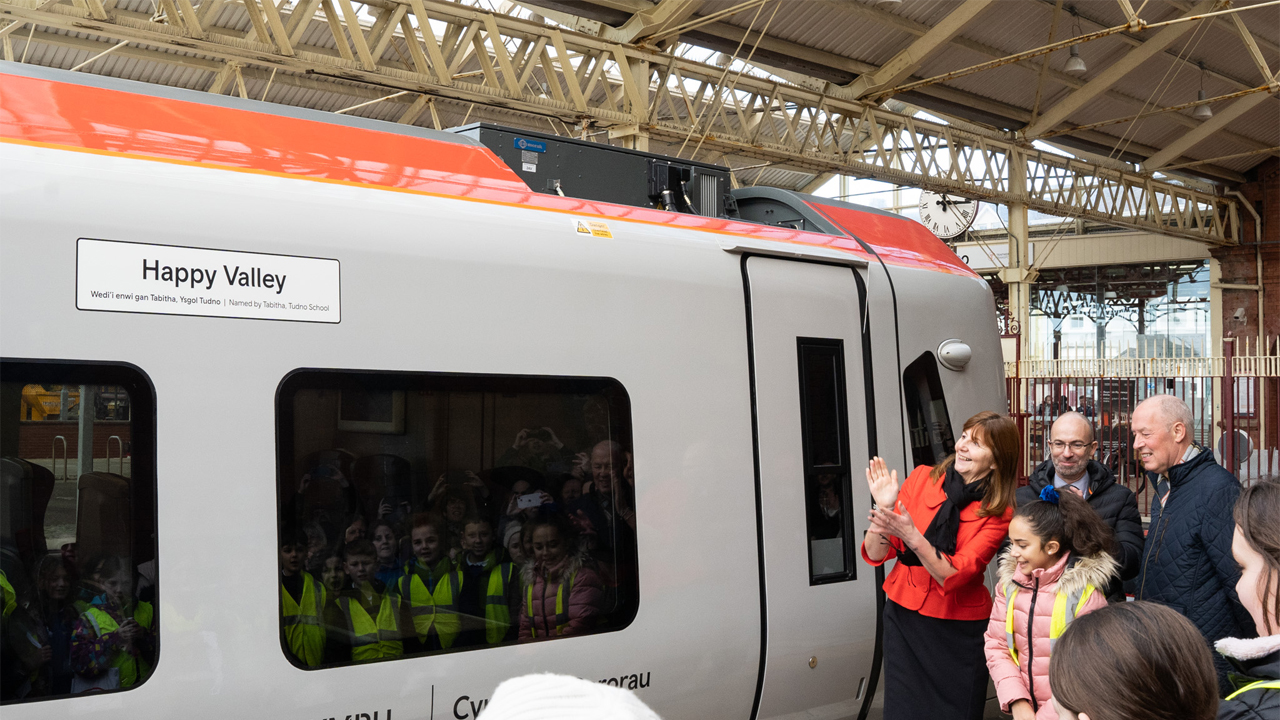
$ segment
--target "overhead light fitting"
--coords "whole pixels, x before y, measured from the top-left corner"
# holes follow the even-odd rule
[[[1063,71],[1069,74],[1078,76],[1083,74],[1087,70],[1087,66],[1083,60],[1079,55],[1078,45],[1072,44],[1069,50],[1070,56]],[[1078,37],[1081,33],[1080,28],[1079,17],[1074,6],[1068,9],[1073,16],[1073,36]]]
[[[1074,75],[1082,75],[1087,69],[1085,62],[1080,58],[1077,44],[1070,46],[1070,56],[1065,66],[1064,71],[1069,74]]]
[[[1207,120],[1213,117],[1213,111],[1207,103],[1196,107],[1192,113],[1192,117],[1198,120]],[[1199,65],[1201,71],[1200,80],[1200,88],[1197,96],[1197,100],[1203,102],[1206,98],[1206,94],[1204,88],[1204,79],[1206,72],[1202,60]]]
[[[900,4],[901,0],[876,0],[876,4],[881,6],[896,5]]]

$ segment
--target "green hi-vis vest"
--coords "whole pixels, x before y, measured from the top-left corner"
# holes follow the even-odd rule
[[[1257,689],[1280,689],[1280,680],[1263,680],[1251,683],[1237,690],[1225,698],[1225,700],[1232,700],[1244,693]]]
[[[461,570],[449,570],[437,581],[434,593],[428,590],[426,583],[415,564],[411,563],[406,574],[398,582],[401,599],[409,603],[414,628],[421,641],[426,641],[433,626],[442,648],[447,649],[451,647],[461,628],[461,620],[456,608],[463,577]]]
[[[576,578],[576,571],[569,576],[568,582],[562,582],[557,591],[556,596],[554,636],[561,636],[569,621],[568,610],[568,599],[571,594],[573,582]],[[533,621],[534,615],[532,602],[533,598],[533,583],[530,583],[526,591],[526,606],[530,624],[532,637],[537,637],[537,627]],[[545,601],[545,595],[543,611],[546,615]]]
[[[508,585],[514,571],[513,562],[499,564],[490,571],[484,603],[484,608],[486,623],[486,636],[489,644],[499,644],[506,636],[511,624],[510,610],[507,599]]]
[[[302,594],[300,602],[296,602],[281,582],[282,614],[282,625],[289,649],[298,660],[308,667],[318,667],[322,661],[326,635],[321,616],[326,603],[326,590],[312,575],[304,571],[302,575]]]
[[[127,652],[121,651],[116,653],[109,666],[119,668],[120,688],[127,688],[143,681],[150,673],[151,667],[146,661]],[[119,629],[119,624],[107,612],[96,606],[90,606],[83,616],[88,619],[99,637]],[[146,602],[137,602],[132,618],[145,629],[151,629],[154,613],[152,605]]]
[[[389,594],[384,594],[381,599],[376,622],[359,602],[345,596],[338,598],[337,605],[347,620],[351,636],[352,660],[358,662],[402,656],[403,652],[403,643],[399,640],[400,634],[393,602]]]
[[[3,617],[8,617],[16,608],[16,593],[14,589],[7,579],[7,577],[3,571],[0,571],[0,603],[2,603],[2,613]]]
[[[1051,651],[1069,623],[1073,621],[1095,591],[1093,585],[1088,585],[1080,593],[1074,593],[1070,596],[1062,592],[1056,594],[1051,618],[1050,633],[1050,645]],[[1018,589],[1017,583],[1007,582],[1005,589],[1007,603],[1006,620],[1006,629],[1007,645],[1015,665],[1020,665],[1014,638],[1014,602]],[[1029,636],[1028,643],[1034,642]]]

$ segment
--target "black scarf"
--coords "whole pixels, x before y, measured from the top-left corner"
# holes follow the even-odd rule
[[[963,477],[956,471],[953,465],[948,467],[942,480],[942,488],[946,497],[922,536],[933,546],[939,558],[944,555],[953,555],[956,551],[957,535],[960,524],[960,514],[962,509],[972,503],[983,499],[985,495],[981,480],[966,484]],[[921,561],[913,551],[904,548],[898,555],[898,562],[912,567],[921,565]]]

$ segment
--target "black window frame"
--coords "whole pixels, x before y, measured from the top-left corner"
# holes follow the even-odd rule
[[[135,547],[137,538],[150,538],[150,561],[154,562],[155,654],[152,659],[150,675],[130,687],[94,692],[95,697],[132,691],[150,682],[162,659],[161,616],[161,570],[158,554],[160,543],[159,533],[158,482],[156,471],[156,390],[150,377],[140,366],[121,361],[0,357],[0,381],[27,384],[50,384],[124,387],[129,394],[130,410],[130,509]],[[74,693],[7,700],[0,704],[4,707],[80,697]],[[130,557],[136,570],[138,555]],[[142,512],[148,503],[150,512]]]
[[[801,423],[801,439],[803,459],[803,484],[805,537],[807,556],[807,570],[811,586],[857,580],[857,559],[853,537],[852,500],[852,460],[850,456],[848,394],[844,339],[833,338],[797,337],[797,360]],[[808,385],[806,377],[806,347],[833,350],[837,401],[836,411],[840,420],[838,435],[840,464],[817,465],[811,456],[813,435],[808,400]],[[845,570],[841,572],[814,575],[812,541],[809,537],[809,491],[812,478],[821,474],[838,474],[843,478],[840,482],[842,529],[841,536]]]
[[[614,435],[611,422],[609,439],[617,441],[634,452],[634,420],[630,395],[625,386],[615,378],[606,376],[567,376],[360,369],[308,368],[293,369],[283,377],[277,388],[275,399],[276,453],[276,510],[285,507],[281,489],[298,476],[294,464],[293,405],[291,401],[297,391],[307,389],[343,390],[349,387],[353,390],[432,391],[475,393],[541,393],[579,396],[612,392],[623,410],[618,434]],[[290,650],[281,619],[278,627],[281,652],[294,667],[306,672],[423,658],[525,645],[517,640],[495,645],[483,644],[439,649],[377,660],[367,663],[355,662],[331,663],[308,667],[297,662]],[[624,602],[619,592],[619,604],[608,614],[612,621],[609,626],[581,636],[586,637],[608,634],[628,629],[637,617],[641,599],[638,532],[633,531],[635,556],[632,560],[636,568],[633,584],[634,598]],[[281,568],[279,547],[284,535],[285,524],[277,511],[277,538],[274,555],[277,566],[277,584]],[[316,384],[313,379],[334,378],[350,384]]]
[[[903,371],[903,402],[908,436],[911,448],[912,468],[926,465],[935,467],[954,452],[955,435],[945,391],[935,353],[926,351],[913,360]],[[944,431],[937,443],[930,441],[929,450],[934,456],[926,462],[921,461],[913,433],[912,412],[917,409],[924,413],[930,413],[929,403],[921,403],[921,385],[927,386],[930,402],[941,401],[943,417],[940,422]],[[924,431],[929,433],[927,416],[923,416],[925,423]],[[934,449],[935,445],[941,448],[940,452]],[[913,377],[913,371],[921,373]]]

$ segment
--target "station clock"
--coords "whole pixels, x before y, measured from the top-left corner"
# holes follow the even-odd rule
[[[978,203],[972,200],[956,196],[921,190],[919,208],[921,222],[939,238],[951,238],[962,234],[972,223],[977,214]]]

